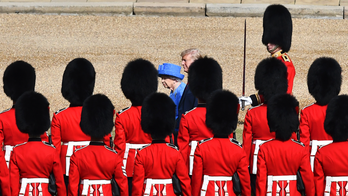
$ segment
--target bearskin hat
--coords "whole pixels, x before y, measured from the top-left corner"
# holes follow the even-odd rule
[[[283,52],[287,52],[290,50],[292,37],[292,20],[291,15],[287,8],[282,5],[276,4],[274,4],[267,7],[264,13],[263,20],[263,28],[262,43],[267,46],[268,43],[272,43],[281,46]]]
[[[229,91],[225,90],[217,90],[211,95],[207,102],[206,109],[207,109],[206,116],[206,124],[208,128],[212,129],[214,136],[226,137],[232,133],[236,129],[238,120],[239,106],[239,101],[235,94]]]
[[[69,101],[71,105],[81,106],[85,100],[87,98],[92,95],[94,89],[95,81],[95,77],[96,73],[93,66],[91,62],[86,59],[82,58],[77,58],[69,62],[64,71],[62,83],[61,92],[64,98]]]
[[[291,95],[283,93],[285,94],[279,94],[272,97],[269,101],[267,105],[267,118],[269,127],[271,132],[276,132],[276,139],[283,141],[289,140],[293,132],[297,132],[299,125],[298,113],[299,109],[299,103],[296,98]]]
[[[171,98],[167,95],[162,93],[154,93],[145,98],[143,103],[141,111],[141,126],[144,132],[150,134],[153,139],[164,139],[174,131],[175,123],[175,105]]]
[[[30,137],[31,136],[39,136],[45,133],[49,129],[50,125],[49,103],[45,97],[41,94],[33,91],[28,91],[19,97],[15,105],[15,111],[16,123],[19,130],[24,133],[28,133]]]
[[[189,87],[194,96],[203,101],[207,101],[207,100],[212,92],[219,89],[222,89],[222,69],[218,63],[217,61],[212,58],[205,57],[196,60],[190,65],[188,73],[188,81]]]
[[[143,101],[148,95],[157,91],[158,83],[158,74],[157,70],[152,63],[146,60],[142,59],[136,59],[136,60],[129,62],[124,69],[122,76],[121,83],[121,88],[126,98],[130,100],[133,106],[141,106]]]
[[[281,61],[275,58],[269,58],[262,60],[258,65],[255,72],[254,81],[255,87],[257,91],[258,89],[259,94],[263,95],[264,97],[265,102],[267,102],[270,98],[276,94],[280,94],[288,92],[287,91],[288,86],[287,75],[287,69],[284,63]]]
[[[26,62],[22,61],[16,61],[12,63],[11,63],[6,69],[3,76],[3,87],[5,94],[9,97],[15,102],[16,102],[20,95],[21,96],[24,92],[29,91],[34,91],[36,77],[35,70],[31,65]]]
[[[83,104],[81,116],[81,120],[80,125],[82,131],[93,138],[101,139],[112,131],[114,125],[113,121],[114,111],[114,107],[113,105],[107,96],[101,94],[98,94],[88,97]]]
[[[348,139],[348,95],[341,95],[333,98],[332,98],[327,107],[326,113],[326,117],[324,123],[324,128],[327,133],[333,138],[333,141],[347,141]]]
[[[307,79],[308,89],[311,95],[315,98],[316,102],[320,105],[327,105],[331,99],[339,94],[342,82],[342,78],[341,74],[342,70],[340,66],[336,60],[332,58],[326,57],[322,57],[315,60],[310,67],[308,72]]]

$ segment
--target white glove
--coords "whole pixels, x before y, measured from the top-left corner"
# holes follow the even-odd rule
[[[239,103],[241,107],[242,105],[242,101],[244,101],[244,106],[247,106],[252,104],[252,99],[249,97],[241,96],[243,97],[239,97]]]

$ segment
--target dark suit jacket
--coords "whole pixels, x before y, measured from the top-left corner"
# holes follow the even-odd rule
[[[197,106],[198,102],[197,98],[193,95],[188,86],[187,84],[186,87],[184,91],[178,106],[178,118],[176,119],[176,123],[175,130],[178,131],[179,129],[180,122],[182,114],[186,114],[184,113],[192,109]]]

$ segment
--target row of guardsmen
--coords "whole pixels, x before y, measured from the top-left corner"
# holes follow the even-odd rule
[[[35,83],[35,70],[31,65],[23,61],[17,61],[8,66],[4,73],[3,80],[5,94],[13,100],[13,108],[0,113],[0,142],[3,151],[0,155],[0,183],[2,195],[46,196],[51,195],[127,196],[202,195],[261,195],[265,196],[286,195],[346,195],[348,190],[347,142],[348,136],[348,95],[339,95],[342,79],[340,65],[332,58],[322,57],[315,60],[309,69],[307,78],[309,91],[317,102],[302,109],[299,121],[299,103],[291,94],[295,71],[291,60],[286,53],[290,49],[292,29],[291,15],[283,5],[271,5],[265,10],[263,42],[273,56],[260,61],[255,72],[255,89],[259,92],[248,97],[237,98],[233,93],[222,89],[222,67],[212,58],[205,57],[197,59],[189,66],[187,87],[199,101],[196,107],[182,115],[177,139],[178,147],[173,144],[173,132],[175,128],[175,104],[166,94],[156,93],[158,84],[158,72],[152,63],[143,59],[137,59],[128,63],[123,72],[121,82],[121,88],[126,98],[132,102],[131,106],[118,112],[114,123],[114,107],[109,99],[103,94],[93,95],[96,74],[93,65],[83,57],[71,60],[64,71],[61,90],[63,97],[70,102],[69,107],[56,112],[50,122],[49,103],[43,95],[34,91]],[[258,106],[250,108],[246,114],[243,133],[243,145],[234,139],[241,102]],[[113,142],[110,138],[113,127],[115,127],[115,136]],[[50,138],[45,132],[51,127]],[[278,24],[283,28],[273,28]]]

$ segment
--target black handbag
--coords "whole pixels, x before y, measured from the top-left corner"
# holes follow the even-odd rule
[[[302,196],[305,191],[305,188],[301,174],[298,170],[297,173],[297,189],[301,194],[302,192]]]
[[[176,174],[174,174],[172,178],[172,182],[174,193],[177,195],[182,195],[182,192],[180,180],[178,178]]]
[[[233,190],[236,195],[237,195],[241,194],[242,190],[241,192],[241,185],[239,176],[237,172],[235,172],[232,177],[233,186]]]

